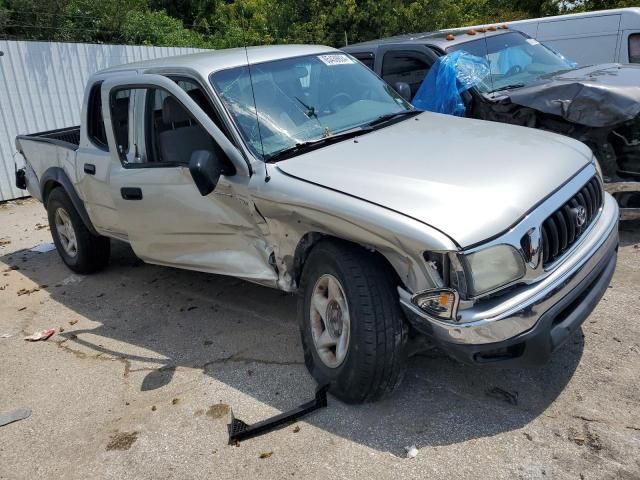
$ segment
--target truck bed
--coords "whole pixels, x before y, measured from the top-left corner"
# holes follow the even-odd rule
[[[22,138],[30,140],[56,144],[75,150],[78,148],[80,140],[80,126],[74,126],[65,128],[36,133],[27,135],[21,135],[16,138],[20,139]]]

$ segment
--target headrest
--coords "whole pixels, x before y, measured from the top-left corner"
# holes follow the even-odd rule
[[[164,99],[162,109],[162,119],[164,124],[169,125],[175,123],[189,122],[192,119],[186,110],[174,97],[169,96]]]

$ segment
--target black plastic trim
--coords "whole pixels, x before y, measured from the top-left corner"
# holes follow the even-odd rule
[[[86,227],[92,234],[99,235],[95,229],[89,217],[83,202],[78,195],[76,190],[72,182],[62,168],[58,167],[51,167],[45,171],[40,181],[40,186],[43,202],[46,205],[47,198],[45,198],[45,193],[51,183],[58,184],[62,186],[73,204]]]

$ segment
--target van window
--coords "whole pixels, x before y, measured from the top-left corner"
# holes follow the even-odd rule
[[[629,63],[640,63],[640,33],[639,33],[629,35]]]
[[[409,84],[411,91],[411,99],[413,97],[421,85],[430,67],[429,63],[426,56],[417,52],[405,51],[393,51],[385,54],[383,61],[382,72],[382,78],[390,85],[395,87],[396,82],[403,82]]]
[[[108,145],[102,112],[101,91],[102,82],[98,82],[92,86],[89,94],[87,120],[87,129],[89,140],[102,150],[108,150]]]

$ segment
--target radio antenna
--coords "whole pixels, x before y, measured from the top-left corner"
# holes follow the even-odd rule
[[[262,158],[264,163],[265,177],[265,183],[269,182],[271,178],[268,171],[267,163],[265,156],[263,140],[261,131],[256,99],[252,74],[248,53],[246,34],[247,27],[245,21],[245,16],[244,9],[242,9],[243,27],[243,40],[248,71],[249,76],[252,95],[253,100],[258,132],[261,148]]]

